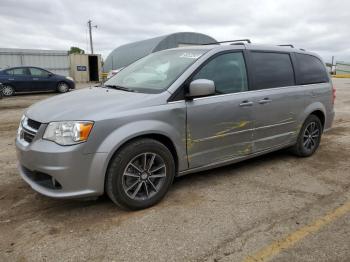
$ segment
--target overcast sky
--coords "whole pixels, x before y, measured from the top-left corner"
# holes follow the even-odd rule
[[[208,1],[202,0],[179,0],[173,1],[149,0],[145,1],[127,0],[123,1],[113,0],[87,0],[83,1],[69,0],[0,0],[0,47],[68,50],[72,46],[78,46],[83,49],[88,50],[87,20],[91,19],[99,27],[93,30],[94,48],[96,53],[102,53],[105,58],[114,48],[126,43],[176,32],[198,32],[207,34],[218,40],[226,40],[244,38],[250,38],[254,43],[275,44],[291,43],[296,46],[317,52],[328,62],[333,54],[337,61],[345,60],[350,61],[350,1],[324,0],[270,0],[266,1],[260,0],[241,1],[227,0]]]

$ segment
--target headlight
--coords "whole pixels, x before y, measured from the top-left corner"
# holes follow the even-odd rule
[[[22,134],[22,123],[27,119],[25,115],[22,115],[19,125],[19,127],[17,131],[17,138],[20,139]]]
[[[66,121],[62,122],[50,122],[46,128],[43,139],[49,140],[61,145],[72,145],[84,142],[87,140],[93,126],[93,122],[89,121]]]
[[[67,76],[66,76],[66,79],[73,81],[75,80],[71,77]]]

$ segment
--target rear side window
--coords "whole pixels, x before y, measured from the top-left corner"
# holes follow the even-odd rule
[[[214,58],[201,68],[199,72],[193,77],[193,80],[198,79],[208,79],[214,81],[215,85],[216,93],[219,94],[237,93],[238,92],[247,91],[247,79],[245,63],[243,55],[241,52],[230,53],[222,54]]]
[[[299,70],[299,84],[310,84],[327,82],[329,81],[328,76],[328,74],[323,63],[316,57],[310,55],[300,54],[296,54],[298,68]]]
[[[295,85],[294,71],[293,68],[290,55],[285,53],[261,52],[251,52],[252,67],[252,71],[254,82],[253,89],[255,90],[280,87],[289,86]]]
[[[8,70],[7,69],[6,74],[16,76],[20,76],[27,75],[27,69],[25,68],[16,68],[14,69]]]
[[[13,75],[13,70],[7,70],[6,69],[5,74],[9,75]]]

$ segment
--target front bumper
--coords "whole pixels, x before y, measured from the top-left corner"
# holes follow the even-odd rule
[[[38,139],[29,144],[23,144],[21,140],[16,139],[16,147],[19,172],[22,178],[36,191],[47,196],[57,198],[72,198],[103,195],[104,191],[104,184],[105,164],[107,160],[107,153],[83,154],[83,148],[84,144],[80,144],[72,146],[61,146],[49,141]]]
[[[76,87],[76,85],[74,81],[69,81],[68,85],[69,84],[70,89],[75,89]]]

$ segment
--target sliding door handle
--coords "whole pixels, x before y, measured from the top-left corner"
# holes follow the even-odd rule
[[[258,101],[259,104],[266,104],[271,102],[273,101],[268,98],[264,98],[264,99]]]

